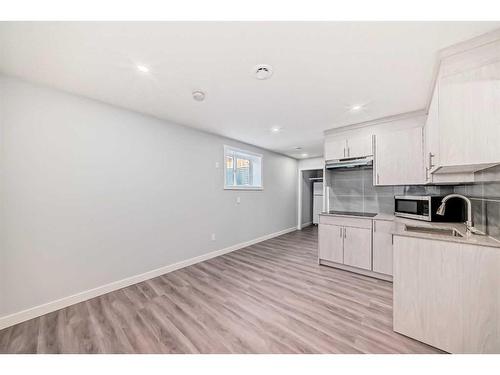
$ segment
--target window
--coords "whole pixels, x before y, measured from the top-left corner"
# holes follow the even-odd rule
[[[224,155],[225,189],[263,189],[262,178],[262,155],[257,154],[227,146],[224,146]]]

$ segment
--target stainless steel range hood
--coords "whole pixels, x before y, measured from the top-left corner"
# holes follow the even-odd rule
[[[326,169],[339,169],[362,168],[369,168],[373,167],[373,157],[371,156],[360,158],[351,158],[347,159],[331,160],[327,161],[325,165]]]

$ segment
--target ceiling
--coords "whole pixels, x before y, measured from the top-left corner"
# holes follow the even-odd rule
[[[442,48],[500,27],[500,22],[41,22],[0,22],[0,72],[178,123],[225,136],[295,157],[318,156],[322,154],[323,130],[424,108],[428,98],[438,50]],[[269,80],[257,80],[253,73],[254,66],[261,63],[272,65],[273,75]],[[200,89],[207,95],[204,101],[194,101],[191,93]],[[137,65],[149,67],[149,73],[139,72]],[[359,111],[349,110],[352,105],[363,105]],[[277,135],[269,130],[276,126],[282,129]]]

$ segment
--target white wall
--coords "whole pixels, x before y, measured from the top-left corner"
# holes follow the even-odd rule
[[[233,141],[76,96],[0,76],[0,165],[1,169],[0,202],[1,295],[0,317],[122,279],[295,226],[297,209],[297,162],[293,159]],[[223,143],[264,154],[264,191],[223,191]],[[217,235],[216,241],[211,241],[211,232]],[[241,204],[236,205],[236,197],[241,197]],[[221,163],[221,168],[215,169],[215,162]]]
[[[301,171],[306,170],[310,170],[323,169],[324,167],[324,158],[322,157],[316,157],[318,158],[314,158],[302,159],[298,161],[298,170]]]

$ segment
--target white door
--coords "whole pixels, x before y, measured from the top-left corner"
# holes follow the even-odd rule
[[[330,261],[339,263],[343,263],[343,227],[335,225],[319,224],[319,258]]]
[[[372,135],[362,135],[364,136],[353,137],[347,139],[347,157],[349,158],[370,156],[373,155],[372,139]]]
[[[332,160],[336,160],[346,158],[346,142],[345,138],[341,137],[326,137],[325,140],[325,147],[324,151],[325,157],[325,161]]]
[[[423,129],[419,127],[382,133],[376,136],[375,147],[375,168],[374,185],[400,185],[425,184],[425,170],[423,162]]]
[[[345,227],[344,238],[344,264],[355,267],[371,270],[372,268],[372,233],[371,229],[349,227]]]
[[[384,274],[392,275],[393,261],[392,230],[395,223],[391,221],[375,220],[373,222],[373,271]]]

